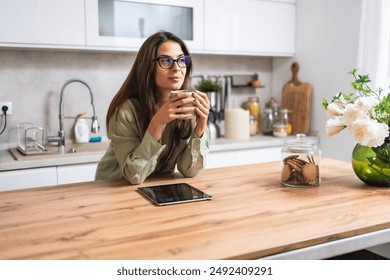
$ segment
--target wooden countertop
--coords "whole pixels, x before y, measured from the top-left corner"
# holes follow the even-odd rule
[[[158,179],[149,179],[143,186],[174,182],[186,182],[214,196],[213,200],[169,206],[155,206],[134,190],[139,186],[131,185],[123,180],[92,182],[5,192],[0,193],[0,259],[252,259],[271,255],[390,228],[390,188],[368,187],[356,178],[349,163],[323,158],[321,171],[322,183],[318,188],[291,188],[280,186],[280,163],[278,162],[205,170],[195,178],[182,178],[178,173]]]

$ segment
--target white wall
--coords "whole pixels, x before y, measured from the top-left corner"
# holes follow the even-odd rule
[[[297,0],[296,31],[296,56],[292,59],[275,58],[273,62],[273,86],[275,91],[281,92],[283,84],[291,78],[290,66],[292,61],[297,61],[301,67],[297,77],[303,82],[310,82],[313,87],[313,94],[311,124],[311,128],[319,131],[320,139],[320,147],[324,157],[350,161],[352,150],[355,144],[353,138],[349,132],[345,130],[335,137],[329,138],[325,133],[325,124],[328,119],[322,105],[322,97],[329,99],[340,91],[350,91],[351,76],[346,73],[357,66],[358,41],[361,9],[361,0]]]

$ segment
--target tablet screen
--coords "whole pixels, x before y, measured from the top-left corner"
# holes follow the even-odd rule
[[[207,200],[211,200],[212,196],[205,193],[201,191],[186,183],[178,183],[176,184],[160,185],[156,186],[144,187],[139,187],[138,190],[144,195],[158,205],[165,205],[181,203],[198,201]]]

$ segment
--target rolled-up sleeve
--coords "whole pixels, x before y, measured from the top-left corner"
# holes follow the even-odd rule
[[[192,177],[196,176],[199,172],[205,168],[206,164],[206,157],[209,152],[209,140],[208,129],[200,138],[193,133],[188,141],[187,146],[182,154],[178,159],[177,166],[179,172],[185,177]]]

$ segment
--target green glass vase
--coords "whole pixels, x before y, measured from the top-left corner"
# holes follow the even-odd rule
[[[359,144],[356,145],[352,153],[352,163],[353,169],[358,178],[362,181],[368,185],[373,186],[390,187],[390,138],[386,138],[385,143],[381,146],[373,148],[372,147],[362,146]]]

